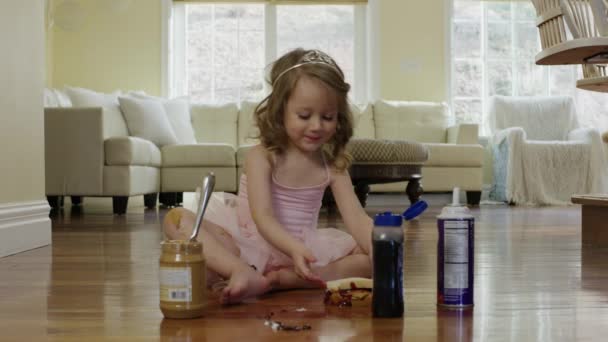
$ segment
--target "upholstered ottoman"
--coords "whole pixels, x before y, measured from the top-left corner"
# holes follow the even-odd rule
[[[347,149],[353,157],[353,162],[349,171],[358,197],[362,205],[365,207],[370,184],[389,183],[403,181],[408,181],[407,186],[404,190],[411,203],[416,203],[423,192],[421,184],[421,165],[428,160],[428,149],[420,143],[400,140],[358,139],[352,139],[348,144]]]

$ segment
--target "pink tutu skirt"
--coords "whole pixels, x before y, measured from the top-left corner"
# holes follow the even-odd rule
[[[246,263],[253,266],[264,274],[274,270],[293,266],[291,258],[269,244],[259,232],[251,216],[247,200],[230,193],[216,192],[212,194],[204,219],[223,228],[232,238],[240,250],[240,258]],[[334,228],[301,227],[297,229],[297,234],[290,234],[305,245],[314,255],[317,261],[311,266],[316,267],[324,266],[345,256],[351,254],[357,245],[354,239],[350,234]],[[293,231],[294,227],[287,231]]]

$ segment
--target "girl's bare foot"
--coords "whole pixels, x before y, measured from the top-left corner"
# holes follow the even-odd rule
[[[284,268],[279,270],[270,272],[265,276],[269,279],[272,279],[273,283],[273,288],[279,290],[295,289],[318,288],[325,288],[325,282],[317,282],[304,279],[297,275],[293,269]]]
[[[223,290],[220,297],[220,304],[233,304],[241,302],[243,299],[256,296],[268,292],[273,288],[275,279],[266,277],[246,265],[242,270],[234,271],[228,282],[228,284]]]
[[[190,211],[186,209],[182,208],[174,208],[169,211],[165,216],[163,222],[163,230],[167,238],[173,240],[185,240],[189,239],[192,232],[195,219],[195,215]]]

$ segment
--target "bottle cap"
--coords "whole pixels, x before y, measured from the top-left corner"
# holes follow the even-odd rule
[[[402,216],[400,215],[394,214],[391,212],[383,212],[385,213],[376,214],[374,218],[374,225],[377,226],[388,226],[401,227],[402,223]]]
[[[428,206],[428,205],[425,201],[421,200],[419,200],[413,204],[407,209],[402,214],[403,218],[407,221],[411,220],[415,218],[425,211]]]

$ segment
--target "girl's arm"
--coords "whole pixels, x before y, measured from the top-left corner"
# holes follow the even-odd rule
[[[373,225],[373,221],[367,214],[362,207],[354,191],[350,176],[347,170],[341,171],[333,169],[332,176],[331,189],[342,218],[347,228],[359,246],[369,255],[371,251],[371,238]]]
[[[255,222],[258,230],[264,239],[279,250],[292,258],[296,267],[296,273],[305,278],[314,281],[322,281],[318,277],[311,272],[308,263],[316,261],[311,252],[300,242],[288,234],[276,218],[273,211],[271,189],[272,166],[269,153],[262,145],[256,145],[248,152],[245,164],[245,168],[247,176],[247,185],[248,201],[253,219]]]

